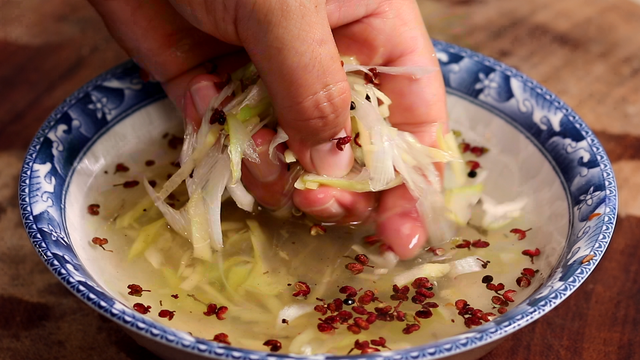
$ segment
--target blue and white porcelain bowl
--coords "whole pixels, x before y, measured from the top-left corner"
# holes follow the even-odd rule
[[[476,359],[490,350],[503,338],[542,316],[570,295],[589,275],[602,257],[613,233],[617,212],[617,191],[611,165],[601,145],[579,116],[552,93],[516,70],[487,57],[447,43],[434,42],[447,88],[452,128],[462,130],[466,138],[491,148],[482,167],[495,169],[489,175],[487,192],[499,200],[509,200],[526,195],[533,210],[527,221],[540,232],[536,246],[543,250],[543,255],[536,263],[546,276],[544,284],[522,303],[491,322],[459,335],[421,346],[379,354],[373,356],[397,359]],[[138,67],[129,61],[109,71],[88,83],[57,108],[40,129],[28,150],[20,178],[19,198],[24,225],[35,249],[54,274],[73,292],[90,306],[122,326],[141,344],[167,359],[202,358],[231,358],[238,359],[297,358],[301,356],[250,351],[213,343],[170,328],[135,312],[117,295],[109,293],[104,286],[108,272],[99,271],[110,265],[90,246],[91,232],[80,218],[86,215],[86,184],[97,175],[105,161],[141,150],[142,145],[168,131],[178,129],[182,126],[159,84],[140,81]]]

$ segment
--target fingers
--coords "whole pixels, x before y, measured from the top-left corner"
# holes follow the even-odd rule
[[[271,141],[275,135],[275,132],[269,129],[263,128],[253,135],[253,139],[258,149],[258,155],[260,159],[260,163],[255,163],[245,159],[243,160],[242,171],[242,182],[247,190],[251,193],[262,206],[272,210],[277,210],[291,203],[291,195],[293,191],[293,183],[296,179],[292,178],[292,174],[285,163],[280,161],[276,164],[272,162],[269,156],[268,151]],[[280,144],[275,150],[283,154],[285,149],[285,144]]]
[[[262,205],[273,210],[277,210],[292,203],[299,209],[309,215],[323,222],[335,222],[343,224],[362,221],[369,217],[375,205],[375,195],[371,193],[355,193],[328,187],[321,187],[315,190],[298,191],[293,189],[293,183],[296,179],[286,164],[280,161],[277,165],[269,159],[268,147],[276,133],[269,129],[261,129],[252,137],[257,146],[260,163],[256,163],[243,159],[242,181],[245,187],[256,199]],[[275,150],[284,154],[285,145],[281,143]]]
[[[212,99],[219,94],[226,84],[226,76],[249,62],[248,56],[243,52],[237,52],[222,56],[210,61],[209,64],[216,67],[216,73],[193,74],[195,72],[189,72],[176,78],[164,87],[183,91],[179,96],[184,97],[184,101],[180,102],[183,113],[187,122],[195,125],[195,129],[199,128],[202,119]],[[189,80],[186,84],[182,84],[185,80]],[[223,101],[222,106],[226,105]]]
[[[293,196],[293,202],[297,208],[309,215],[324,222],[333,222],[341,224],[345,224],[361,222],[367,219],[372,213],[375,206],[375,194],[371,193],[357,193],[330,187],[322,186],[314,190],[295,190]]]
[[[427,233],[426,229],[423,225],[419,214],[415,205],[416,201],[409,192],[406,186],[402,185],[386,191],[382,194],[378,208],[376,233],[402,259],[410,259],[423,249],[427,240]]]
[[[324,0],[295,1],[265,0],[258,1],[244,0],[209,2],[198,0],[172,0],[175,7],[193,23],[215,36],[232,43],[239,42],[244,46],[260,73],[270,93],[280,124],[290,137],[289,147],[296,155],[299,161],[307,170],[326,175],[343,176],[349,171],[354,161],[349,145],[344,151],[338,151],[332,138],[347,135],[350,131],[349,112],[350,92],[328,20]],[[233,26],[227,26],[229,21],[220,18],[234,18]]]

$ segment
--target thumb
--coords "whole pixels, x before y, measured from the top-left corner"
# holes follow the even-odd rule
[[[253,8],[239,9],[238,35],[261,75],[271,95],[280,125],[289,136],[288,146],[296,155],[300,163],[309,171],[332,176],[343,176],[351,169],[353,162],[351,147],[347,146],[340,151],[332,139],[350,134],[350,121],[349,108],[351,99],[349,87],[327,17],[324,0],[299,1],[262,0],[253,3]]]

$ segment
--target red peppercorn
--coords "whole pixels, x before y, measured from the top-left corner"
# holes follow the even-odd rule
[[[326,307],[323,305],[316,305],[313,310],[323,315],[326,315],[328,311]]]
[[[510,233],[515,234],[518,240],[520,241],[525,239],[528,231],[532,230],[531,228],[524,230],[516,228],[514,228],[510,230]]]
[[[345,294],[347,298],[354,298],[356,297],[358,292],[354,287],[350,286],[344,286],[340,288],[339,291],[341,294]]]
[[[530,257],[532,265],[534,262],[534,257],[535,257],[539,256],[541,252],[539,252],[541,251],[537,248],[533,250],[529,249],[523,250],[522,253],[524,255]]]
[[[505,307],[501,307],[498,309],[498,313],[501,314],[503,314],[507,312],[509,310]]]
[[[426,302],[421,306],[424,308],[428,308],[432,309],[435,308],[439,308],[439,305],[437,303],[433,302]]]
[[[204,315],[209,317],[215,315],[218,309],[217,305],[213,303],[211,303],[207,305],[207,310],[204,312],[203,313]]]
[[[433,287],[433,285],[429,280],[428,278],[424,277],[419,277],[415,279],[414,280],[411,285],[413,289],[425,289]]]
[[[92,243],[96,245],[101,246],[108,244],[108,240],[105,238],[96,237],[92,238]]]
[[[432,311],[429,309],[421,309],[423,310],[418,310],[415,314],[415,316],[421,319],[428,319],[432,317],[433,315]]]
[[[302,297],[300,296],[307,298],[311,291],[310,287],[307,283],[299,281],[294,284],[294,287],[297,291],[293,293],[294,298],[295,297]]]
[[[332,314],[336,312],[341,311],[343,307],[343,303],[341,299],[337,298],[335,298],[332,302],[327,305],[327,308]]]
[[[351,271],[353,275],[357,275],[363,272],[364,270],[364,266],[360,264],[356,263],[349,263],[344,267],[348,270]]]
[[[408,301],[408,296],[403,294],[392,294],[391,296],[390,294],[390,299],[394,301]]]
[[[93,216],[97,216],[100,214],[99,209],[100,209],[100,205],[98,204],[90,204],[87,209],[88,213]]]
[[[426,299],[429,299],[434,297],[435,295],[435,293],[426,289],[418,289],[415,292],[417,293],[415,294],[423,297]]]
[[[415,294],[411,299],[411,301],[415,304],[421,304],[425,302],[426,300],[427,299],[423,296]]]
[[[369,330],[370,326],[370,324],[366,322],[363,318],[359,317],[355,317],[353,320],[355,325],[357,325],[360,329],[365,330]]]
[[[375,245],[381,241],[381,240],[378,236],[374,235],[370,235],[363,238],[364,242],[371,246]]]
[[[212,125],[216,123],[222,126],[225,125],[226,121],[226,115],[224,111],[218,108],[214,109],[209,120],[209,124]]]
[[[359,315],[367,315],[368,311],[362,306],[353,306],[352,309],[352,311]]]
[[[482,314],[482,320],[486,322],[488,322],[492,320],[491,318],[496,316],[496,314],[489,312]]]
[[[472,247],[477,248],[486,248],[490,246],[490,243],[486,241],[479,239],[475,240],[471,243],[471,245]]]
[[[370,347],[370,346],[369,342],[365,340],[366,341],[355,340],[354,344],[354,348],[358,350],[363,350]]]
[[[353,139],[353,141],[358,147],[362,147],[362,146],[359,140],[360,134],[358,131]]]
[[[368,313],[366,318],[365,321],[370,324],[371,324],[375,323],[377,319],[377,315],[374,313]]]
[[[368,69],[370,73],[366,72],[364,74],[364,80],[367,84],[371,84],[375,86],[376,86],[380,85],[379,76],[379,71],[375,68],[370,68]]]
[[[123,183],[119,184],[115,184],[114,187],[117,186],[123,186],[123,188],[127,189],[135,187],[139,185],[139,181],[135,180],[130,180],[132,181],[126,181]]]
[[[460,299],[455,301],[455,306],[457,310],[461,310],[468,306],[468,304],[466,300]]]
[[[484,147],[474,146],[469,149],[469,151],[472,153],[477,157],[479,157],[488,152],[488,149]]]
[[[362,330],[356,325],[352,324],[347,326],[347,331],[351,332],[352,334],[356,335],[360,334]]]
[[[158,316],[161,318],[167,318],[168,321],[170,321],[174,318],[175,312],[176,311],[172,311],[164,309],[158,313]]]
[[[513,296],[517,293],[515,290],[510,290],[512,289],[505,291],[503,294],[503,298],[509,302],[514,302]]]
[[[377,339],[372,339],[371,341],[371,345],[389,349],[386,345],[386,340],[384,337],[380,337]]]
[[[403,334],[404,334],[408,335],[420,329],[420,325],[416,324],[406,324],[405,328],[402,330]]]
[[[98,246],[103,250],[109,252],[113,252],[113,250],[109,250],[104,247],[104,245],[108,244],[108,239],[104,238],[97,237],[93,237],[92,239],[92,243]]]
[[[522,288],[526,288],[530,286],[531,282],[530,278],[526,276],[521,276],[516,279],[516,283],[518,287]]]
[[[470,160],[466,162],[467,165],[470,169],[470,171],[474,171],[480,168],[481,167],[479,162],[471,160]]]
[[[141,314],[146,314],[150,312],[151,306],[147,306],[141,303],[136,303],[133,305],[133,309]]]
[[[367,266],[369,263],[369,258],[364,254],[357,254],[354,258],[355,261],[364,266]]]
[[[351,142],[352,138],[351,136],[347,135],[343,137],[334,138],[330,140],[336,141],[336,147],[339,151],[343,151],[345,146],[349,144]]]
[[[219,333],[215,335],[214,336],[212,340],[212,341],[225,344],[227,345],[231,345],[228,335],[224,333]]]
[[[336,316],[340,321],[340,323],[345,323],[349,321],[353,316],[353,315],[350,311],[346,310],[340,310],[336,315]]]
[[[126,165],[122,163],[117,163],[115,169],[114,174],[120,172],[128,172],[130,169]]]
[[[320,322],[322,323],[318,323],[317,328],[321,333],[326,333],[334,331],[336,329],[330,324],[326,324],[328,323]]]
[[[393,309],[394,308],[390,305],[387,305],[383,307],[375,307],[374,310],[377,314],[385,314],[390,313]]]
[[[182,146],[184,141],[185,140],[181,137],[176,136],[172,134],[168,141],[168,145],[170,149],[176,150]]]
[[[376,297],[374,292],[370,290],[366,290],[358,299],[358,304],[361,305],[368,305],[375,301],[379,299]]]
[[[388,322],[391,322],[395,320],[395,316],[394,313],[389,313],[385,314],[376,314],[376,320]]]
[[[130,290],[128,293],[128,295],[133,296],[140,297],[142,296],[142,292],[150,292],[150,290],[143,290],[143,289],[140,285],[136,284],[130,284],[126,287]]]
[[[363,349],[361,352],[361,354],[367,354],[377,352],[381,351],[380,350],[376,348],[370,347],[369,348]]]
[[[272,352],[277,352],[282,349],[282,345],[280,341],[273,339],[269,339],[264,342],[263,345],[269,347],[269,350]]]
[[[526,276],[530,278],[534,278],[536,273],[537,272],[533,269],[529,268],[523,268],[521,275]]]
[[[482,325],[481,319],[474,317],[467,317],[464,322],[467,327],[470,328],[473,326],[478,326]]]
[[[225,306],[221,306],[217,309],[216,314],[216,318],[219,320],[223,320],[227,319],[223,316],[228,312],[228,307]]]
[[[496,305],[500,305],[505,301],[502,297],[498,296],[493,296],[492,295],[491,302]]]
[[[461,249],[466,248],[470,250],[471,242],[472,241],[466,240],[462,240],[462,242],[455,245],[456,248],[460,248]]]

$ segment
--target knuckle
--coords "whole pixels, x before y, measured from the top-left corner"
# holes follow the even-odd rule
[[[299,102],[295,104],[288,110],[294,114],[295,120],[294,126],[301,130],[300,132],[319,140],[336,135],[340,130],[344,129],[348,116],[351,94],[349,85],[345,78],[345,80],[330,84]]]

